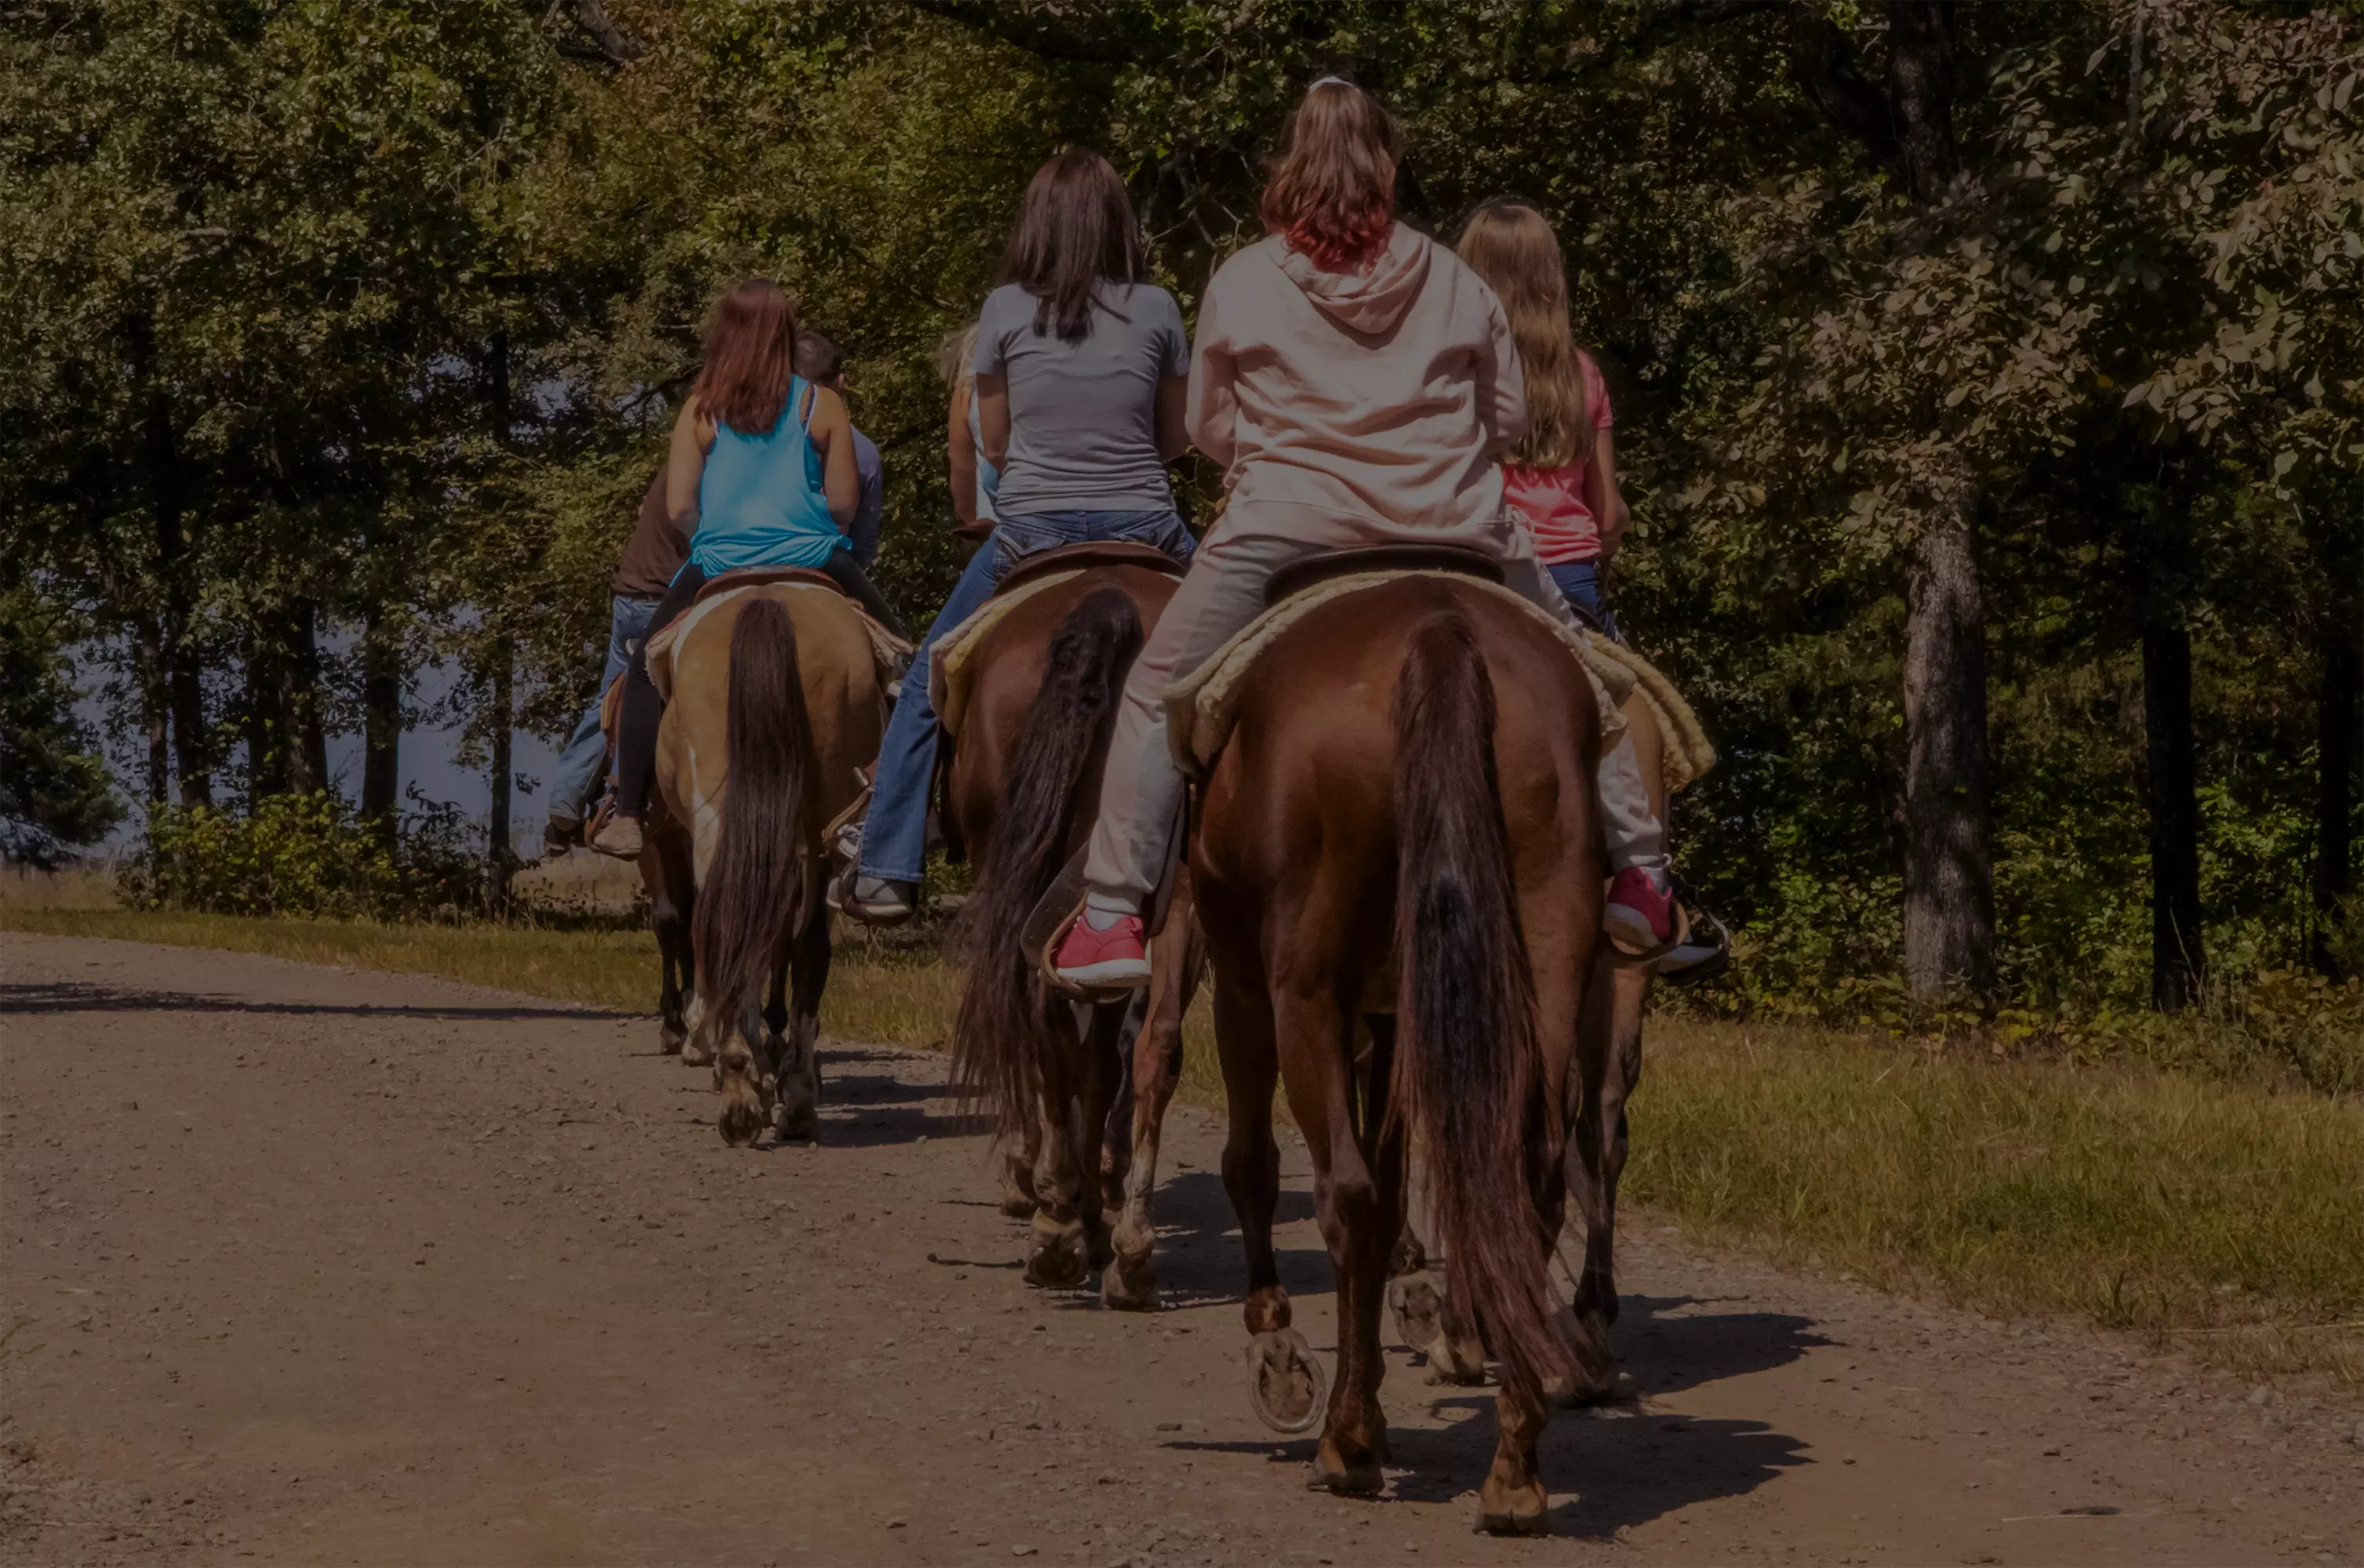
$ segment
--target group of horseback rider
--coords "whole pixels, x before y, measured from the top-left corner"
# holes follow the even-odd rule
[[[1205,290],[1194,344],[1174,297],[1149,279],[1142,236],[1121,178],[1098,152],[1074,148],[1049,161],[1030,182],[995,291],[949,350],[949,450],[958,533],[982,541],[923,640],[886,728],[845,912],[876,925],[909,919],[919,902],[939,732],[926,678],[931,649],[979,610],[1015,565],[1040,551],[1082,542],[1132,541],[1188,565],[1125,678],[1089,840],[1082,908],[1052,961],[1061,981],[1088,994],[1145,986],[1151,975],[1144,919],[1167,873],[1185,780],[1168,745],[1162,693],[1256,619],[1274,575],[1309,559],[1355,547],[1449,545],[1490,558],[1505,584],[1564,624],[1613,628],[1600,578],[1626,521],[1612,458],[1611,404],[1599,368],[1574,344],[1560,242],[1534,207],[1505,199],[1479,208],[1451,250],[1395,219],[1393,128],[1383,108],[1350,83],[1325,77],[1295,113],[1260,206],[1267,238],[1228,259]],[[625,673],[611,802],[590,843],[626,859],[640,853],[663,703],[648,675],[646,644],[719,574],[752,566],[820,571],[898,636],[898,617],[867,576],[881,512],[879,453],[851,424],[836,346],[797,328],[794,306],[775,284],[754,280],[723,297],[705,335],[704,361],[617,574],[606,687]],[[1603,925],[1629,952],[1662,948],[1678,929],[1664,834],[1629,740],[1601,756],[1597,783],[1611,882]],[[597,706],[566,751],[552,794],[551,842],[574,840],[603,755]],[[1225,473],[1221,514],[1195,542],[1176,510],[1165,467],[1194,445]]]

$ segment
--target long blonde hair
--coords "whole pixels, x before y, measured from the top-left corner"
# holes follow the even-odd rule
[[[936,369],[947,386],[957,389],[971,379],[974,349],[979,323],[973,321],[946,334],[940,341],[936,356]]]
[[[1590,458],[1595,438],[1581,356],[1573,338],[1563,252],[1550,225],[1533,206],[1513,200],[1496,200],[1478,208],[1466,223],[1456,246],[1457,254],[1497,295],[1503,306],[1521,360],[1530,421],[1527,433],[1504,460],[1520,467],[1551,470]]]

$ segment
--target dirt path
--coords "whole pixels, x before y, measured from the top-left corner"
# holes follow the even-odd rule
[[[1348,1504],[1301,1489],[1308,1443],[1275,1444],[1241,1394],[1236,1256],[1210,1119],[1178,1113],[1165,1203],[1170,1311],[1144,1319],[1025,1290],[1016,1273],[1019,1229],[993,1208],[979,1140],[948,1135],[933,1058],[839,1045],[827,1057],[831,1120],[820,1149],[733,1153],[713,1134],[704,1076],[653,1056],[650,1023],[448,984],[195,951],[11,935],[0,946],[0,1558],[12,1562],[1224,1562],[1798,1561],[2196,1562],[2364,1557],[2364,1410],[2250,1391],[2102,1335],[2015,1329],[1690,1251],[1643,1224],[1627,1245],[1621,1340],[1639,1408],[1555,1422],[1545,1446],[1556,1538],[1493,1542],[1466,1533],[1491,1432],[1490,1397],[1430,1386],[1400,1358],[1386,1391],[1400,1462],[1387,1501]],[[1282,1264],[1310,1339],[1329,1345],[1327,1271],[1293,1165]]]

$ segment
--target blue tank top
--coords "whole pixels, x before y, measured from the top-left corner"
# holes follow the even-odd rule
[[[699,521],[690,547],[690,561],[708,577],[747,567],[816,567],[827,561],[831,551],[851,547],[828,510],[823,486],[821,460],[808,433],[807,382],[794,376],[777,421],[768,433],[750,436],[719,422],[699,483]]]

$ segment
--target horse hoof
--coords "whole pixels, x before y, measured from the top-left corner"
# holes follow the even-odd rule
[[[1443,1300],[1433,1282],[1423,1274],[1407,1274],[1389,1283],[1387,1298],[1400,1339],[1406,1345],[1419,1351],[1432,1344],[1443,1336]]]
[[[1317,1464],[1307,1479],[1307,1489],[1342,1496],[1366,1497],[1377,1496],[1384,1488],[1384,1475],[1376,1464],[1338,1473],[1325,1471]]]
[[[1027,1285],[1045,1289],[1071,1289],[1082,1284],[1087,1272],[1083,1260],[1075,1247],[1064,1239],[1044,1243],[1030,1256],[1025,1265],[1024,1279]]]
[[[1159,1304],[1159,1292],[1152,1251],[1118,1248],[1113,1262],[1104,1268],[1102,1279],[1102,1303],[1110,1309],[1132,1311],[1154,1311]]]
[[[1500,1536],[1542,1536],[1549,1533],[1548,1513],[1542,1511],[1530,1512],[1521,1511],[1493,1512],[1481,1509],[1478,1517],[1476,1533]]]
[[[1428,1365],[1426,1382],[1432,1385],[1464,1386],[1481,1386],[1487,1381],[1482,1350],[1474,1344],[1455,1342],[1449,1334],[1440,1333],[1426,1348]]]
[[[1098,1270],[1109,1270],[1115,1262],[1115,1251],[1110,1240],[1108,1232],[1104,1228],[1094,1230],[1090,1235],[1087,1250],[1088,1268]]]
[[[684,1041],[678,1052],[682,1065],[687,1067],[711,1066],[716,1062],[716,1054],[710,1044],[691,1037]]]
[[[753,1144],[768,1123],[758,1106],[751,1101],[734,1100],[726,1103],[718,1119],[719,1129],[725,1143],[735,1148]]]
[[[1254,1413],[1272,1430],[1297,1436],[1311,1429],[1321,1421],[1328,1387],[1327,1371],[1297,1330],[1287,1329],[1254,1335],[1246,1351],[1248,1395]],[[1316,1483],[1322,1482],[1321,1473],[1316,1470]]]
[[[782,1142],[808,1142],[817,1140],[820,1120],[817,1106],[809,1103],[792,1106],[783,1101],[776,1114],[776,1123]]]
[[[686,1038],[686,1031],[669,1028],[661,1029],[660,1042],[661,1054],[671,1056],[682,1054]]]
[[[1015,1219],[1029,1220],[1035,1216],[1037,1206],[1035,1200],[1030,1195],[1014,1190],[1006,1193],[999,1206],[1003,1215]]]

